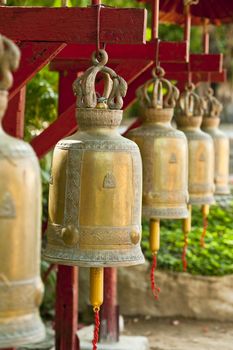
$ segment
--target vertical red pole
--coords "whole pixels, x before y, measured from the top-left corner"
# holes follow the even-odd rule
[[[101,314],[100,337],[100,342],[114,343],[119,341],[119,307],[117,303],[117,268],[104,268],[104,301],[103,305],[101,309]]]
[[[189,72],[188,77],[189,75],[188,80],[190,84],[192,80],[192,74],[190,70],[190,46],[191,28],[191,19],[190,6],[188,5],[184,7],[185,22],[184,25],[184,39],[187,43],[188,51],[187,55],[188,57],[188,63],[189,69],[188,67]]]
[[[151,32],[152,38],[152,40],[158,39],[159,27],[159,0],[153,0],[152,3],[152,19],[151,26],[152,34]]]
[[[79,350],[79,341],[76,334],[78,327],[78,267],[63,266],[59,265],[57,275],[56,300],[56,317],[55,321],[56,341],[56,350]],[[74,81],[76,74],[72,72],[73,77],[60,72],[59,89],[59,116],[64,111],[68,103],[67,99],[71,99],[72,91],[72,85],[69,83]]]
[[[3,119],[3,126],[4,130],[12,136],[19,138],[23,138],[24,134],[24,120],[25,104],[26,90],[26,86],[25,86],[9,101],[7,110]]]
[[[203,32],[203,50],[205,54],[209,54],[209,37],[208,24],[208,20],[206,20],[204,21]]]
[[[8,107],[5,115],[3,119],[3,126],[6,132],[13,136],[20,138],[23,138],[24,130],[24,121],[25,101],[25,97],[26,87],[23,87],[19,92],[18,94],[14,96],[14,98],[9,101]],[[8,348],[6,349],[1,349],[4,350],[16,350],[16,348]]]

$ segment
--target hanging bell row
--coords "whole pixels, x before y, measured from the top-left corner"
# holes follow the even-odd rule
[[[73,86],[74,92],[77,97],[76,114],[79,130],[73,135],[58,142],[55,148],[53,157],[51,179],[49,191],[49,219],[48,228],[46,233],[47,239],[44,257],[49,261],[61,264],[95,267],[114,266],[123,266],[139,264],[145,261],[140,247],[141,229],[142,166],[139,150],[135,143],[121,136],[117,129],[121,122],[123,101],[127,88],[126,82],[111,69],[105,66],[108,60],[107,52],[101,49],[98,56],[94,53],[92,57],[93,66],[74,82]],[[101,74],[104,78],[104,90],[102,96],[94,89],[97,74]]]
[[[215,166],[214,171],[215,193],[217,195],[226,195],[230,193],[229,184],[229,155],[230,149],[229,144],[229,140],[225,133],[219,129],[220,119],[220,114],[222,110],[222,105],[213,94],[213,91],[210,87],[204,97],[204,113],[202,122],[201,126],[203,131],[207,133],[212,137],[214,144],[214,150],[215,156],[214,160]]]
[[[212,137],[200,129],[203,117],[204,107],[203,101],[194,91],[194,84],[187,84],[185,90],[181,95],[178,102],[175,117],[178,129],[184,132],[188,140],[189,158],[189,171],[188,169],[189,177],[188,185],[189,195],[189,203],[193,205],[209,205],[214,203],[214,149]]]
[[[39,308],[43,294],[43,286],[40,276],[41,214],[41,189],[39,165],[35,154],[29,144],[5,134],[0,124],[0,241],[0,255],[1,259],[0,272],[0,348],[11,348],[42,340],[45,335],[45,330],[39,315]],[[18,67],[20,54],[16,44],[0,35],[0,123],[8,104],[8,90],[11,86],[13,80],[11,71]]]
[[[149,219],[153,218],[158,219],[175,219],[187,217],[188,213],[187,209],[188,197],[188,151],[186,138],[183,132],[175,129],[171,124],[176,103],[179,96],[179,90],[167,80],[163,78],[165,73],[161,66],[152,70],[152,78],[143,85],[137,90],[137,95],[141,109],[142,126],[127,133],[127,137],[136,142],[139,147],[141,153],[143,164],[143,197],[142,201],[143,205],[142,212],[143,217]]]

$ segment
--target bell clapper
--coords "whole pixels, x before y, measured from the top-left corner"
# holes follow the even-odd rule
[[[160,221],[157,219],[150,219],[150,247],[152,254],[153,262],[152,260],[151,272],[151,276],[150,274],[151,280],[151,289],[154,296],[156,300],[158,300],[160,291],[160,289],[155,283],[155,272],[157,265],[157,253],[160,247]]]
[[[186,257],[188,245],[188,234],[191,230],[191,224],[192,208],[191,204],[188,204],[188,217],[184,219],[183,218],[183,223],[182,228],[184,235],[184,244],[183,249],[182,256],[183,272],[186,272],[187,268],[187,261]]]
[[[202,234],[200,238],[200,245],[203,249],[205,246],[205,238],[207,230],[208,224],[209,207],[209,205],[205,204],[202,207],[203,223],[203,229]]]
[[[93,345],[93,350],[97,350],[97,345],[99,338],[99,334],[100,320],[99,316],[100,306],[102,305],[103,301],[103,293],[104,269],[102,268],[90,268],[90,300],[95,315],[95,319],[94,334],[92,343]]]

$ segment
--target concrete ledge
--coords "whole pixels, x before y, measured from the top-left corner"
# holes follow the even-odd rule
[[[99,343],[98,346],[98,350],[149,350],[149,343],[147,338],[146,337],[138,336],[121,336],[119,341],[120,342],[111,344],[107,343]],[[80,342],[80,348],[83,350],[92,350],[93,348],[92,343],[92,339],[94,327],[93,326],[89,326],[84,328],[79,331],[78,330],[78,335]]]

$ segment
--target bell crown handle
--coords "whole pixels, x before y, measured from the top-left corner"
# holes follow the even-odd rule
[[[9,90],[13,83],[13,77],[12,72],[16,70],[18,68],[20,59],[20,52],[18,48],[12,41],[8,39],[4,36],[0,35],[0,90]]]
[[[188,83],[185,88],[185,91],[181,93],[180,97],[177,104],[177,113],[180,115],[188,117],[202,116],[204,111],[204,103],[203,99],[199,95],[194,92],[195,86],[194,84],[190,83]]]
[[[74,81],[73,85],[73,89],[74,93],[77,97],[76,104],[78,108],[97,108],[99,103],[104,104],[106,108],[116,110],[120,110],[123,105],[123,97],[125,97],[127,90],[127,84],[125,80],[120,76],[116,74],[114,70],[110,68],[105,66],[108,61],[108,56],[106,51],[102,49],[92,54],[92,66],[86,70],[83,74]],[[104,89],[101,97],[96,90],[96,80],[98,73],[101,73],[104,79]]]
[[[142,85],[137,89],[136,94],[142,107],[159,109],[166,108],[174,108],[179,97],[179,91],[171,82],[164,78],[165,72],[163,68],[157,67],[152,70],[152,78]]]
[[[204,117],[218,118],[223,108],[223,106],[218,99],[214,96],[214,92],[212,88],[209,87],[206,92],[206,93],[204,97]]]

